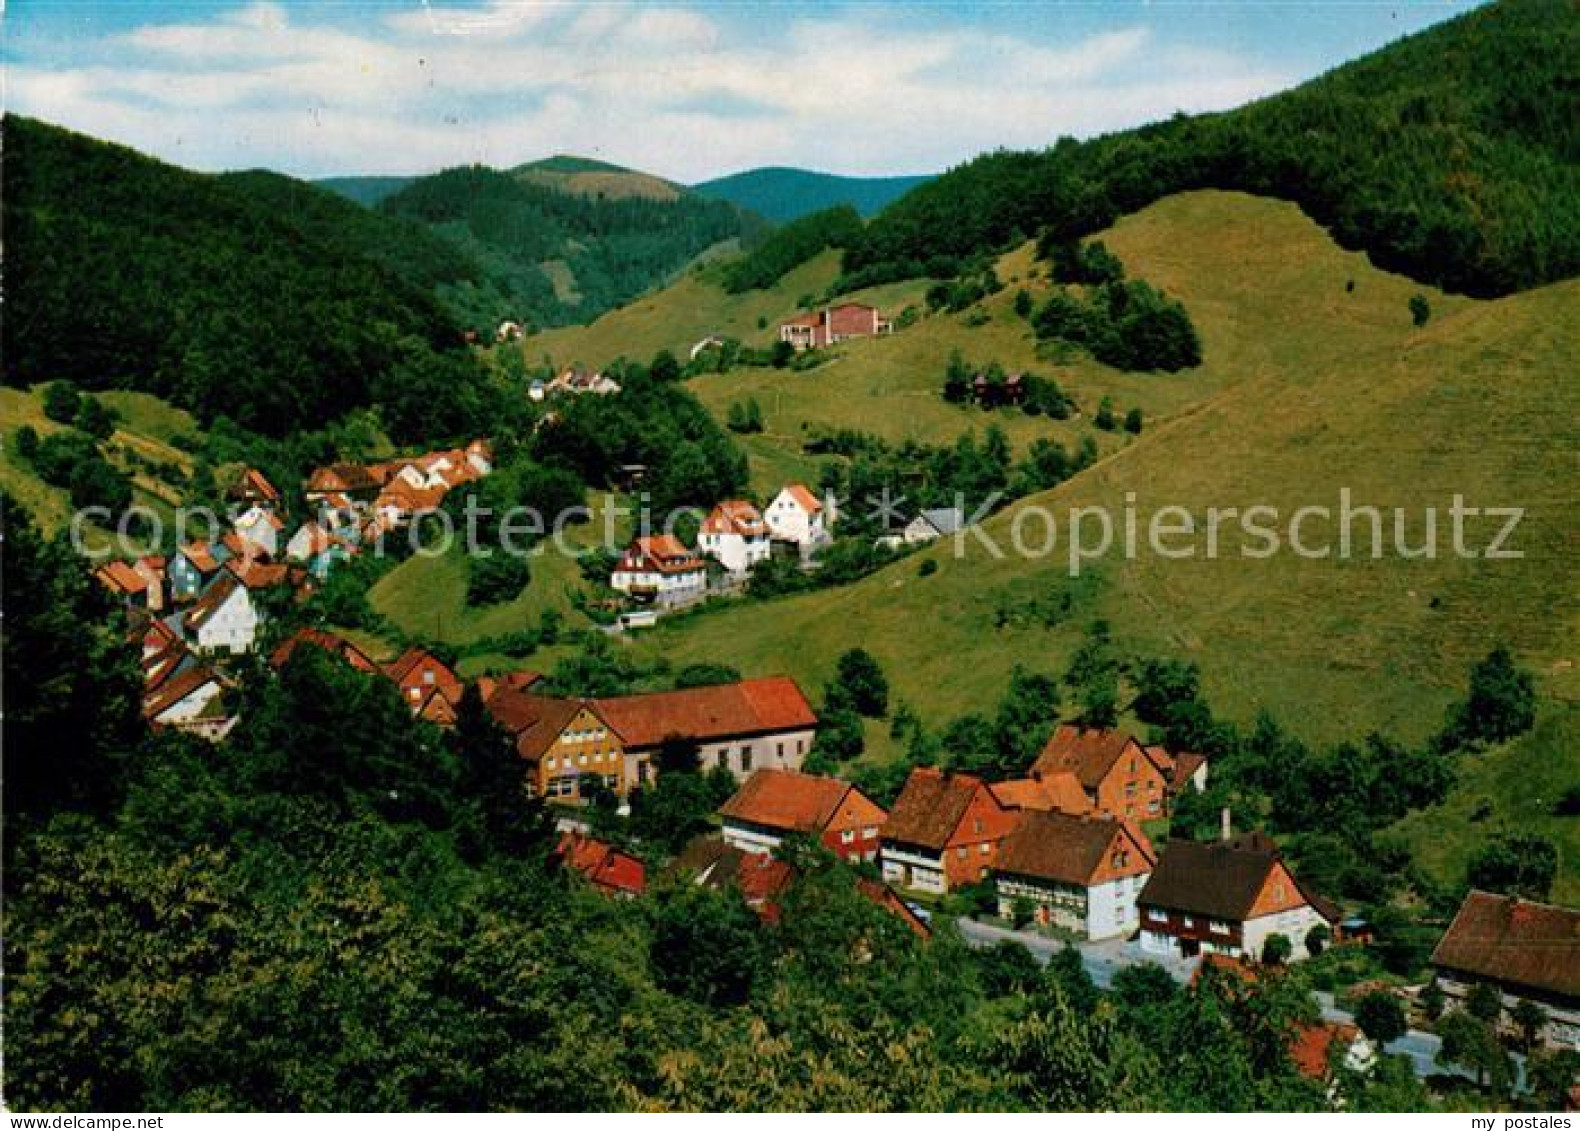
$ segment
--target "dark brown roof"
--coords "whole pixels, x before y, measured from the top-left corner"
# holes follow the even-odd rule
[[[1033,766],[1033,772],[1048,776],[1061,772],[1073,773],[1086,789],[1095,790],[1134,740],[1123,732],[1101,729],[1085,729],[1066,724],[1058,727],[1046,744]]]
[[[1231,921],[1244,921],[1279,857],[1273,842],[1262,834],[1252,832],[1228,841],[1201,842],[1172,839],[1164,848],[1155,869],[1138,898],[1140,905],[1166,908]]]
[[[155,690],[144,699],[142,713],[146,719],[152,720],[208,684],[218,682],[213,670],[202,666],[196,666],[167,679]]]
[[[1470,892],[1431,957],[1434,966],[1491,979],[1510,986],[1540,990],[1580,1000],[1580,910],[1476,891]]]
[[[1127,832],[1119,822],[1107,818],[1074,815],[1055,811],[1031,811],[1023,812],[1014,829],[1000,844],[997,869],[1002,872],[1077,886],[1088,886],[1102,866],[1115,837]],[[1137,874],[1146,870],[1149,864],[1146,854],[1138,844],[1126,847],[1134,854],[1134,866],[1121,869],[1124,874]]]
[[[979,790],[984,789],[983,781],[971,775],[942,773],[929,767],[920,767],[912,770],[882,829],[883,840],[938,850],[945,848]]]

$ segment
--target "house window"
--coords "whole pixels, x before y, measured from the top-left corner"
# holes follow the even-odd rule
[[[855,836],[855,831],[850,829],[841,830],[840,837],[841,843],[847,845],[853,843]]]
[[[1126,782],[1125,789],[1125,796],[1128,798],[1133,798],[1136,793],[1136,784],[1134,781]]]
[[[546,758],[546,768],[550,770],[556,769],[557,765],[556,759],[552,757]]]
[[[1150,921],[1155,922],[1162,923],[1167,921],[1167,912],[1154,908],[1147,909],[1147,917]]]
[[[960,846],[957,850],[957,858],[962,859],[966,858],[967,852],[968,851],[966,846]]]
[[[1226,922],[1214,919],[1209,921],[1209,929],[1212,933],[1226,935],[1230,933],[1230,925]]]
[[[1192,916],[1187,915],[1182,917],[1182,925],[1186,928],[1194,928],[1194,920]]]
[[[1160,806],[1158,799],[1154,798],[1148,802],[1148,813],[1156,814],[1159,810]]]
[[[877,827],[870,827],[863,830],[863,836],[868,839],[877,839],[879,831]]]
[[[979,847],[980,852],[983,856],[989,854],[991,850],[991,844],[988,842],[982,842]]]
[[[740,763],[742,771],[748,771],[752,768],[753,756],[753,748],[749,746],[743,746],[741,750],[740,759]]]

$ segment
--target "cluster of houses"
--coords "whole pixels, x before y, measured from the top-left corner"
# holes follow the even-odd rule
[[[795,483],[784,486],[764,510],[745,499],[728,499],[714,506],[700,525],[695,551],[671,533],[638,536],[622,553],[611,574],[610,587],[625,595],[667,607],[689,604],[703,597],[708,589],[708,559],[712,559],[732,578],[741,579],[760,563],[771,557],[775,543],[793,548],[804,557],[829,540],[836,513],[832,499],[820,499],[804,485]]]
[[[623,388],[618,382],[599,371],[590,371],[577,367],[571,367],[560,372],[549,380],[535,379],[528,388],[528,396],[531,401],[540,402],[552,397],[588,395],[603,396],[618,394]]]
[[[245,468],[226,493],[232,508],[231,528],[218,538],[188,541],[169,555],[146,555],[133,561],[113,560],[95,569],[94,578],[129,609],[132,643],[139,648],[144,677],[142,714],[152,727],[181,729],[212,739],[222,738],[237,722],[228,705],[229,679],[216,660],[253,651],[266,616],[266,590],[304,597],[363,546],[437,507],[452,488],[491,472],[491,451],[483,440],[465,447],[366,465],[343,463],[314,470],[304,487],[315,515],[287,538],[282,493],[258,469]],[[425,692],[410,702],[415,712],[438,723],[452,719],[460,685],[454,674],[438,672],[430,655],[418,661],[409,653],[384,672],[403,686],[409,678],[437,680],[446,693],[436,699]]]
[[[478,439],[463,448],[447,449],[368,464],[341,462],[314,469],[304,484],[304,495],[315,516],[298,530],[287,543],[286,554],[315,564],[330,546],[346,555],[439,509],[450,490],[487,476],[493,469],[493,452],[487,441]]]

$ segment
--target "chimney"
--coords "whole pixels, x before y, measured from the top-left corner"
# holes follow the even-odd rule
[[[1221,839],[1224,843],[1228,843],[1232,838],[1232,831],[1231,812],[1230,807],[1226,806],[1221,809]]]

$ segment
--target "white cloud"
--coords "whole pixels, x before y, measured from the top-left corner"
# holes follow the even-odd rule
[[[1164,42],[1142,24],[1055,43],[964,28],[914,26],[891,10],[861,9],[790,16],[782,10],[719,16],[704,8],[496,1],[478,7],[452,3],[403,10],[354,31],[302,10],[261,2],[203,21],[155,23],[85,47],[81,67],[30,65],[25,55],[9,69],[11,107],[203,169],[264,165],[300,174],[419,171],[472,160],[505,166],[558,151],[601,156],[685,181],[759,164],[793,164],[857,174],[943,168],[995,146],[1041,146],[1064,134],[1091,134],[1190,110],[1224,108],[1288,85],[1291,77],[1214,47]]]

